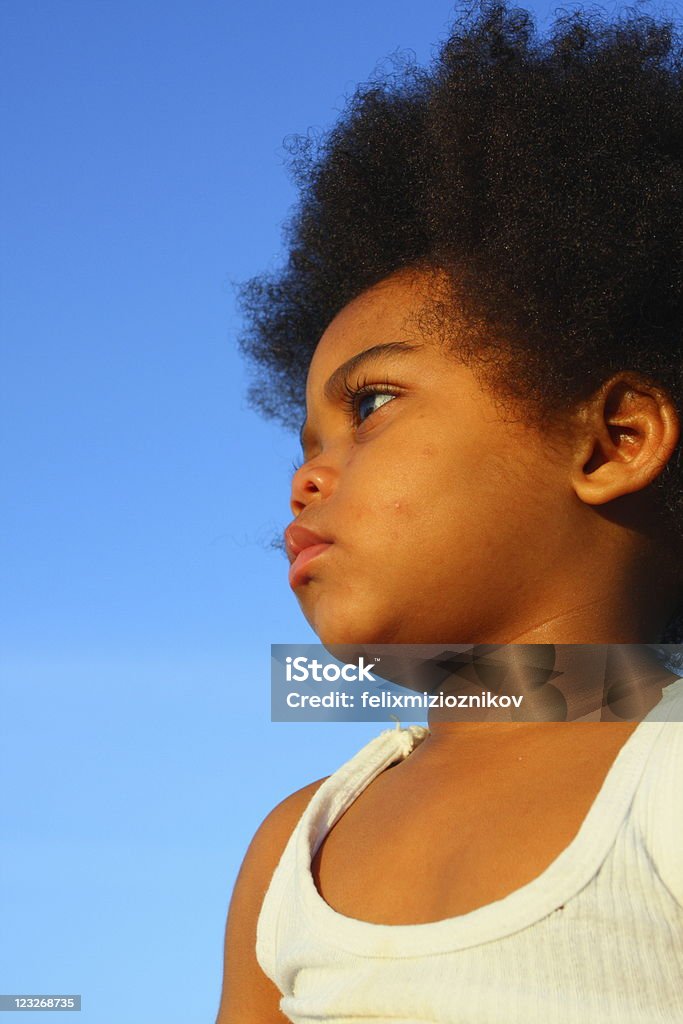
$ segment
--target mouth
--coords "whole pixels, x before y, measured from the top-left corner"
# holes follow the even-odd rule
[[[308,578],[309,574],[308,566],[311,561],[321,555],[332,546],[332,542],[298,523],[294,522],[285,530],[285,545],[290,565],[288,580],[290,585],[293,589]]]
[[[332,546],[331,543],[322,543],[324,544],[312,545],[302,550],[291,565],[288,576],[290,586],[293,588],[308,578],[308,566],[311,561],[323,553]]]

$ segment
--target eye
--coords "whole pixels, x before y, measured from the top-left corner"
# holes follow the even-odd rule
[[[355,429],[360,428],[378,409],[404,393],[404,389],[385,381],[373,384],[366,380],[359,381],[352,383],[347,379],[341,383],[339,391],[336,396],[335,401],[339,401],[344,408]],[[294,460],[291,465],[290,481],[294,477],[298,470],[308,461],[305,456],[301,460]]]
[[[397,391],[387,384],[373,384],[365,383],[354,385],[347,381],[344,385],[342,400],[356,426],[360,426],[379,408],[397,397]]]
[[[393,399],[396,396],[377,391],[370,391],[359,394],[356,406],[358,421],[362,422],[380,406]]]

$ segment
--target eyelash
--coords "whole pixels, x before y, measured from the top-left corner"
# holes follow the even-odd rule
[[[366,421],[360,421],[358,414],[358,408],[361,398],[369,394],[382,394],[396,396],[400,393],[398,389],[390,384],[388,380],[378,383],[371,383],[368,378],[362,378],[353,383],[349,379],[345,379],[341,386],[341,401],[355,427]],[[304,458],[300,460],[293,460],[291,467],[292,477],[304,464]]]
[[[343,380],[341,399],[343,405],[356,427],[365,422],[373,413],[369,414],[366,420],[359,420],[359,404],[362,397],[372,394],[377,394],[397,396],[399,392],[388,380],[373,383],[367,378],[362,378],[353,383],[349,379]]]

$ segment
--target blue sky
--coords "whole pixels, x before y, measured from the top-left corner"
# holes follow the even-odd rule
[[[81,993],[83,1024],[192,1024],[214,1020],[220,991],[223,926],[232,883],[249,839],[268,810],[289,792],[332,771],[381,728],[376,724],[274,724],[269,721],[269,644],[315,642],[286,582],[287,561],[268,542],[288,521],[288,478],[298,441],[248,408],[244,397],[248,376],[234,345],[239,321],[232,284],[277,264],[282,252],[280,229],[295,196],[283,164],[283,138],[332,123],[354,85],[396,48],[411,48],[423,63],[447,30],[452,6],[442,1],[236,3],[142,0],[4,0],[0,5],[3,158],[0,164],[2,264],[2,475],[4,492],[2,634],[2,993]],[[531,5],[545,25],[551,5]]]

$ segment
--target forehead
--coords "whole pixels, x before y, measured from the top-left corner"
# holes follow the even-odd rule
[[[307,381],[307,401],[309,405],[335,368],[353,356],[375,345],[399,341],[428,341],[418,324],[419,316],[429,301],[435,298],[440,283],[438,275],[434,273],[403,271],[385,279],[363,293],[342,309],[330,323],[321,337],[310,363]]]

